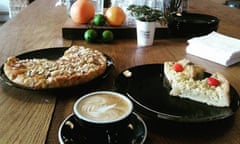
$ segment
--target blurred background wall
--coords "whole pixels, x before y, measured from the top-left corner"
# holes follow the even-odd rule
[[[9,0],[0,0],[0,21],[1,23],[7,21],[9,18]]]

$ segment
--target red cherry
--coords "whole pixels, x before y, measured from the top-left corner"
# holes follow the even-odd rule
[[[175,63],[173,67],[173,69],[177,72],[182,72],[184,69],[182,65],[178,63]]]
[[[209,85],[212,86],[216,86],[220,85],[220,81],[212,77],[209,77],[207,80]]]

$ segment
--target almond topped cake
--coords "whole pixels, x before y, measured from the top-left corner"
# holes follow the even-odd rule
[[[164,73],[170,84],[172,89],[171,88],[170,95],[173,96],[178,96],[182,98],[188,98],[188,99],[214,106],[221,107],[226,107],[230,106],[230,85],[228,81],[223,75],[218,72],[214,73],[209,77],[204,77],[204,73],[205,69],[200,66],[195,64],[186,59],[184,59],[177,62],[175,62],[169,61],[164,63]]]
[[[88,82],[104,73],[106,69],[107,65],[107,59],[104,54],[97,50],[95,50],[81,46],[72,46],[66,50],[62,56],[56,60],[40,59],[36,58],[30,59],[20,59],[16,57],[9,57],[4,65],[4,71],[9,80],[15,83],[29,88],[36,89],[52,88],[67,87],[85,83]]]

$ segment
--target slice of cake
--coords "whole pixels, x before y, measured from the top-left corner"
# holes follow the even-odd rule
[[[176,62],[168,61],[164,63],[164,71],[165,75],[170,83],[170,84],[174,82],[174,81],[183,80],[183,79],[186,80],[190,78],[193,78],[195,80],[204,78],[203,77],[205,69],[200,66],[193,63],[186,59],[183,59]]]
[[[165,75],[168,80],[170,85],[171,85],[170,95],[174,96],[178,96],[182,98],[186,98],[199,102],[205,103],[209,105],[220,107],[228,107],[230,104],[230,94],[229,96],[230,86],[228,80],[221,74],[217,72],[213,74],[209,77],[204,78],[204,68],[198,65],[193,64],[188,60],[184,59],[177,62],[165,62],[164,65],[164,71]]]

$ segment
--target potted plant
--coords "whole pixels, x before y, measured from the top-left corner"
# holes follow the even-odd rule
[[[182,9],[180,8],[182,4],[182,0],[165,0],[164,3],[164,9],[165,17],[169,18],[167,17],[172,13],[176,13],[180,11],[181,13]]]
[[[155,31],[156,26],[155,26],[157,21],[161,22],[161,23],[165,21],[164,19],[163,12],[159,10],[151,8],[151,7],[144,5],[129,5],[127,9],[129,12],[130,10],[130,15],[131,15],[136,18],[137,37],[137,40],[138,46],[148,46],[153,44],[154,37]]]

